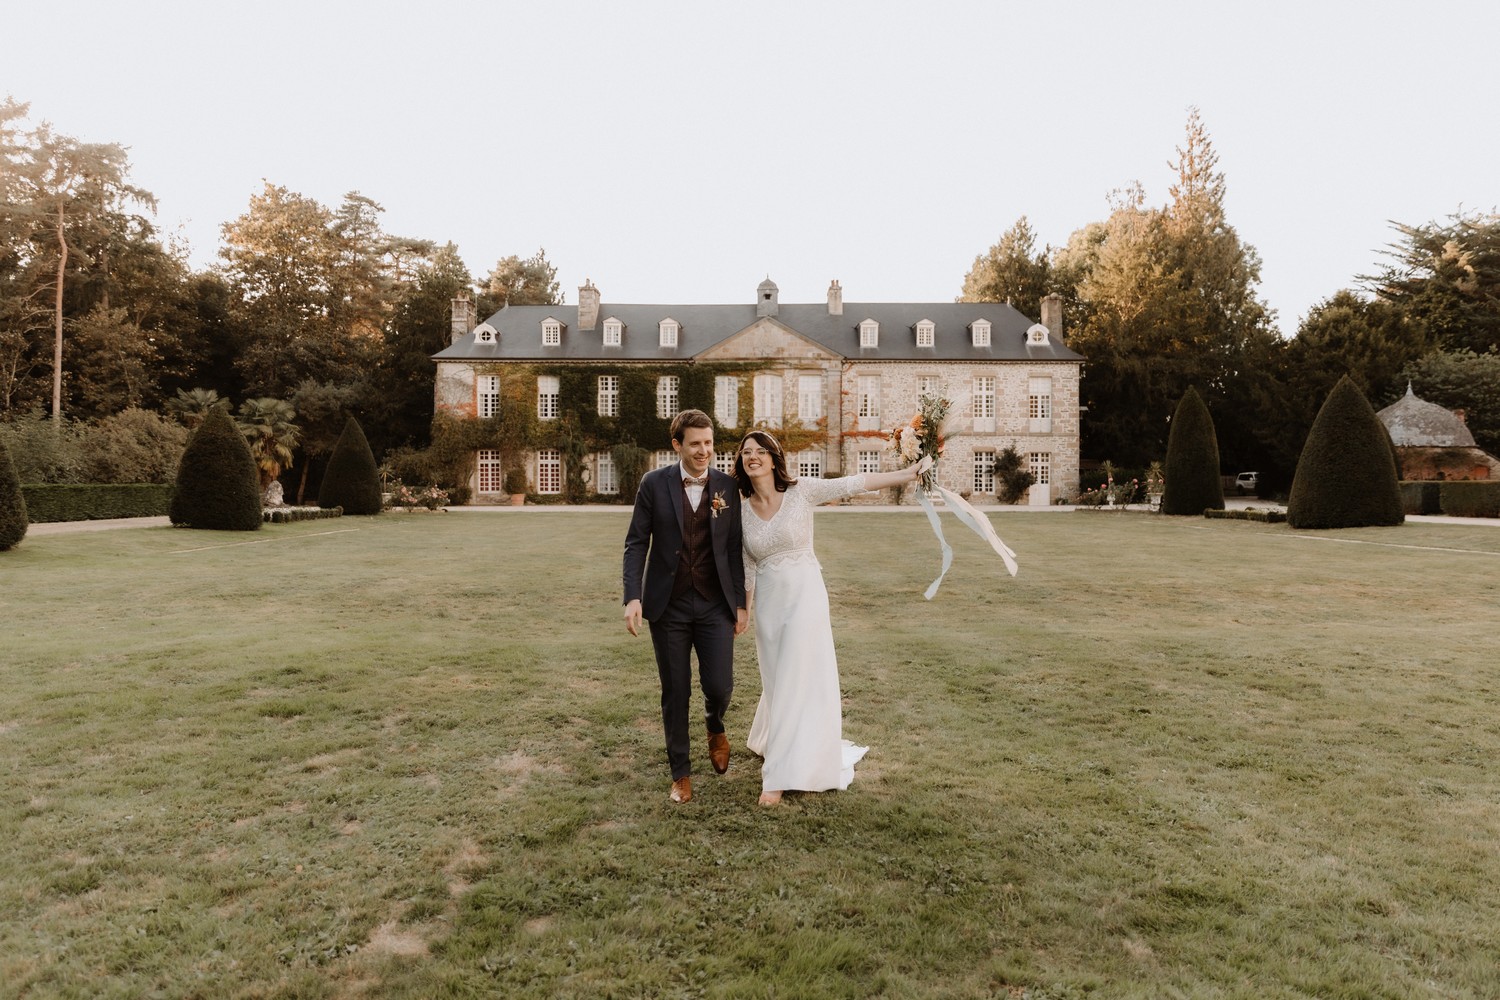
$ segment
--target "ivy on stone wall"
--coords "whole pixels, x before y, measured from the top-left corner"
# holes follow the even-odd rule
[[[500,375],[500,412],[493,418],[457,417],[439,412],[433,423],[432,463],[443,470],[449,486],[466,483],[473,472],[474,451],[497,448],[505,457],[509,471],[519,470],[522,454],[543,449],[557,449],[564,465],[563,502],[576,502],[595,498],[583,476],[588,454],[607,451],[614,455],[623,498],[632,495],[652,451],[670,447],[670,418],[657,417],[657,382],[662,375],[678,377],[678,409],[698,408],[713,417],[716,379],[721,376],[738,376],[740,426],[724,427],[715,419],[715,439],[719,449],[734,448],[752,423],[754,375],[774,368],[769,362],[712,362],[704,363],[633,364],[616,368],[597,364],[475,364],[475,375]],[[826,417],[810,427],[791,426],[772,429],[785,451],[794,452],[825,445],[830,437]],[[539,376],[555,376],[558,381],[558,420],[538,420],[536,390]],[[598,376],[613,375],[619,379],[619,416],[602,416],[598,410]]]

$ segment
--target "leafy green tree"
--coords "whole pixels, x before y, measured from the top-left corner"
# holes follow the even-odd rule
[[[157,403],[159,394],[153,370],[161,356],[151,336],[129,317],[126,309],[99,306],[74,324],[70,353],[73,358],[67,383],[71,411],[84,418],[97,418],[148,402]]]
[[[1405,520],[1390,438],[1371,405],[1352,379],[1347,376],[1340,379],[1318,412],[1299,460],[1288,503],[1288,524],[1294,528],[1337,528],[1400,524]]]
[[[1500,348],[1500,214],[1458,212],[1442,224],[1434,222],[1419,225],[1393,224],[1401,238],[1386,251],[1390,262],[1375,274],[1362,277],[1380,298],[1394,305],[1411,320],[1421,324],[1434,345],[1445,350],[1467,349],[1477,353]]]
[[[339,274],[342,248],[332,229],[333,215],[316,201],[267,182],[262,193],[252,198],[248,212],[224,226],[224,272],[232,289],[231,318],[247,332],[244,346],[233,364],[250,391],[258,396],[286,397],[303,378],[340,383],[353,382],[369,366],[372,341],[340,329],[334,319],[349,310],[338,294],[350,286]]]
[[[0,438],[0,551],[8,550],[21,541],[26,533],[29,525],[25,501],[15,467],[4,441]]]
[[[1196,390],[1190,386],[1179,402],[1172,420],[1166,449],[1165,484],[1160,509],[1163,514],[1197,516],[1207,509],[1223,509],[1224,503],[1219,454],[1214,422],[1208,408]]]
[[[1051,290],[1050,248],[1038,252],[1035,245],[1035,234],[1024,214],[985,254],[976,257],[964,281],[959,302],[1007,302],[1034,320],[1039,319],[1041,299]]]
[[[0,117],[4,133],[0,138],[0,159],[4,159],[5,235],[13,247],[17,238],[29,241],[33,281],[40,278],[39,264],[45,261],[50,270],[53,335],[52,382],[52,416],[61,419],[63,396],[65,305],[70,264],[95,263],[82,246],[111,220],[125,215],[127,206],[138,203],[154,210],[156,201],[152,193],[128,183],[128,156],[123,145],[108,143],[86,143],[59,133],[46,121],[23,133],[18,124],[28,107],[8,100]]]
[[[1404,391],[1408,380],[1421,398],[1452,410],[1463,412],[1465,421],[1477,445],[1493,455],[1500,456],[1500,351],[1493,350],[1478,354],[1466,349],[1434,352],[1407,364],[1393,382],[1384,397],[1387,403],[1395,401]]]
[[[348,421],[350,412],[358,402],[363,390],[363,385],[336,386],[330,383],[319,383],[306,379],[298,386],[291,399],[291,403],[298,417],[300,429],[300,445],[303,453],[302,470],[297,489],[297,503],[301,505],[305,500],[309,471],[314,463],[330,453],[337,443]]]
[[[86,429],[84,436],[87,481],[95,483],[170,483],[175,479],[180,458],[191,434],[185,427],[154,412],[132,407],[106,417]]]
[[[289,402],[268,397],[245,400],[239,408],[237,423],[246,441],[259,474],[260,486],[263,491],[286,469],[292,466],[300,436],[300,429],[296,423],[296,411]]]
[[[545,249],[539,249],[535,255],[523,260],[514,255],[501,259],[489,273],[484,282],[484,293],[480,296],[478,304],[481,315],[489,315],[508,304],[525,305],[550,305],[561,304],[563,300],[556,276],[557,269],[546,257]]]
[[[371,379],[371,391],[362,411],[367,415],[373,447],[382,455],[399,446],[422,448],[430,442],[434,408],[434,381],[437,367],[430,357],[448,346],[451,329],[451,302],[455,297],[472,291],[472,279],[454,244],[449,243],[433,252],[430,259],[418,265],[414,280],[405,286],[385,330],[382,358]]]
[[[1189,118],[1185,145],[1178,149],[1177,180],[1164,208],[1147,207],[1143,190],[1136,184],[1112,195],[1109,219],[1078,231],[1054,257],[1053,272],[1070,312],[1069,344],[1088,359],[1081,391],[1087,409],[1082,422],[1083,451],[1140,466],[1163,452],[1170,413],[1189,386],[1200,386],[1210,404],[1233,400],[1248,357],[1275,338],[1269,310],[1256,294],[1261,265],[1256,251],[1241,240],[1224,213],[1225,182],[1207,133],[1194,109]],[[1237,451],[1252,438],[1253,415],[1225,406],[1233,425],[1226,431]]]
[[[1264,485],[1281,492],[1289,487],[1303,445],[1320,405],[1341,377],[1348,375],[1368,398],[1394,398],[1398,388],[1405,390],[1401,369],[1426,353],[1430,347],[1424,327],[1387,300],[1367,298],[1346,289],[1315,305],[1301,322],[1295,338],[1266,345],[1246,357],[1245,374],[1237,388],[1244,394],[1237,407],[1256,416],[1254,427],[1260,457],[1239,467],[1260,469]]]
[[[228,414],[220,408],[212,408],[189,441],[179,465],[175,490],[169,514],[173,524],[194,528],[218,530],[258,530],[262,523],[261,489],[256,464],[242,434]]]
[[[346,515],[371,515],[380,513],[383,506],[379,476],[373,454],[358,421],[351,416],[347,421],[330,458],[319,491],[318,504],[325,509],[341,506]]]

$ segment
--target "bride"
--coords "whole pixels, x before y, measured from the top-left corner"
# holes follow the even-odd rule
[[[771,434],[757,430],[746,435],[737,453],[734,474],[751,513],[742,519],[747,601],[754,615],[757,657],[763,689],[746,744],[764,759],[760,804],[778,805],[785,790],[819,791],[848,788],[855,765],[868,750],[842,739],[840,690],[826,589],[813,548],[813,507],[859,493],[912,482],[931,464],[929,459],[897,472],[859,475],[835,479],[792,479],[781,446]]]

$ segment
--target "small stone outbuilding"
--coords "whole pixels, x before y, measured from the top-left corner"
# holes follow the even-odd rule
[[[1415,481],[1500,479],[1500,461],[1478,447],[1460,412],[1456,412],[1418,398],[1409,383],[1406,396],[1377,413],[1390,434],[1400,460],[1402,479]]]

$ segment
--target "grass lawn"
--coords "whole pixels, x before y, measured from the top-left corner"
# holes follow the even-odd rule
[[[626,512],[527,511],[384,516],[272,526],[251,535],[156,528],[30,538],[0,558],[5,634],[0,643],[0,995],[7,997],[994,997],[1493,998],[1500,983],[1500,528],[1435,525],[1320,533],[1252,523],[1095,512],[1001,514],[992,519],[1023,564],[1014,581],[972,535],[949,523],[958,558],[936,600],[922,601],[939,553],[924,520],[910,513],[829,512],[817,521],[842,667],[846,736],[873,747],[849,792],[790,797],[780,810],[758,809],[758,761],[742,747],[759,690],[752,641],[740,640],[729,775],[714,777],[699,744],[694,802],[671,806],[649,641],[624,632],[617,594]]]

